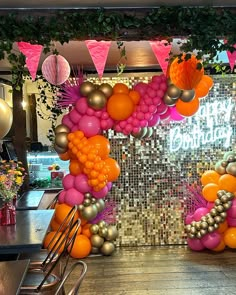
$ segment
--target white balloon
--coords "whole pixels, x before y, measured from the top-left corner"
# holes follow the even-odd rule
[[[12,110],[9,106],[4,100],[0,98],[0,139],[2,139],[9,131],[12,125],[13,119],[13,115]]]

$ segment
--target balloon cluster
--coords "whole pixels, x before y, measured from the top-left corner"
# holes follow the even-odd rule
[[[186,229],[188,236],[188,244],[191,249],[198,251],[208,248],[214,251],[222,251],[227,246],[231,248],[236,248],[236,200],[235,196],[236,190],[236,153],[232,151],[224,153],[223,160],[216,163],[215,170],[208,170],[203,173],[201,177],[202,189],[202,196],[207,202],[206,207],[201,207],[195,210],[194,214],[189,214],[186,218]]]
[[[105,221],[101,221],[96,224],[93,224],[90,228],[90,230],[92,234],[91,238],[91,242],[92,246],[91,253],[95,254],[99,254],[100,253],[104,255],[110,255],[115,251],[115,247],[114,242],[118,235],[118,232],[115,226],[111,225],[108,225]]]
[[[167,105],[172,107],[175,106],[177,112],[184,117],[188,117],[194,115],[198,111],[200,104],[199,99],[206,96],[213,85],[213,80],[208,76],[204,74],[204,70],[202,65],[193,54],[190,58],[186,58],[187,54],[183,54],[180,63],[180,58],[176,57],[171,64],[169,70],[169,74],[170,82],[166,93],[164,97],[164,103]]]

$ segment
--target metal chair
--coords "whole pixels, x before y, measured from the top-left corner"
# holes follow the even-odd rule
[[[70,275],[77,267],[82,266],[81,273],[80,271],[79,277],[76,272],[76,277],[78,277],[74,285],[67,294],[68,295],[75,295],[79,294],[79,289],[82,282],[86,274],[87,270],[87,264],[84,262],[80,260],[72,264],[72,265],[65,275],[64,276],[55,294],[55,295],[59,295],[61,291],[62,291],[64,287],[66,282]]]
[[[63,280],[68,264],[70,256],[70,252],[73,246],[78,230],[80,226],[80,219],[74,222],[72,227],[73,233],[71,237],[69,237],[69,234],[62,238],[60,243],[58,243],[56,249],[54,249],[53,253],[49,258],[45,259],[44,264],[40,266],[42,267],[37,269],[35,268],[29,269],[23,282],[20,291],[19,295],[33,294],[37,293],[47,295],[55,295],[60,282]],[[65,265],[62,268],[61,262],[61,258],[66,255]],[[59,254],[59,249],[64,242],[65,244],[64,250]],[[58,294],[65,294],[62,287]],[[54,260],[55,256],[57,258]]]
[[[48,246],[49,249],[52,244],[51,250],[46,249],[42,249],[38,252],[32,253],[23,253],[19,254],[18,259],[22,260],[29,259],[30,259],[30,262],[29,269],[39,268],[43,267],[46,263],[46,261],[50,259],[53,255],[53,259],[50,261],[52,262],[56,261],[57,255],[54,253],[58,246],[63,244],[62,240],[64,235],[68,238],[70,234],[72,226],[74,221],[74,217],[77,210],[77,206],[73,206],[57,230],[53,238],[50,242]]]
[[[55,196],[52,200],[48,205],[46,209],[54,209],[57,202],[60,194],[62,190],[60,190]]]

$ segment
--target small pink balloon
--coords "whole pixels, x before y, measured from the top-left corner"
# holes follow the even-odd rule
[[[93,109],[89,108],[88,107],[86,114],[87,112],[87,115],[91,116],[95,115],[95,111]]]
[[[160,114],[160,120],[166,120],[170,118],[171,112],[169,109],[169,106],[164,114]]]
[[[109,118],[109,114],[107,112],[103,112],[101,116],[101,119],[108,119]]]
[[[102,114],[102,111],[100,109],[99,111],[95,111],[94,114],[97,118],[100,118]]]
[[[112,182],[108,182],[106,186],[107,186],[108,191],[110,191],[112,187],[113,183],[112,185]]]
[[[69,117],[71,121],[75,124],[77,124],[79,121],[81,117],[81,116],[75,108],[69,113]]]
[[[167,110],[168,108],[169,107],[162,102],[161,104],[157,106],[157,113],[160,115],[164,114]]]
[[[81,114],[83,115],[87,112],[88,106],[86,98],[82,97],[83,98],[78,99],[75,105],[76,110]]]
[[[120,123],[119,124],[122,129],[125,128],[125,127],[127,123],[126,121],[120,121]]]
[[[62,120],[62,124],[66,125],[67,127],[71,129],[72,128],[74,124],[73,123],[70,119],[68,114],[67,114],[63,116]]]
[[[153,103],[155,106],[159,106],[162,102],[162,100],[159,96],[155,96],[157,97],[153,98]]]
[[[91,137],[96,135],[100,133],[100,122],[98,118],[94,116],[93,116],[83,115],[80,120],[78,125],[80,130],[83,131],[85,136],[87,137]]]
[[[154,98],[156,95],[156,91],[154,89],[149,86],[148,86],[147,90],[146,90],[148,95],[149,95],[150,98]]]
[[[132,124],[134,127],[138,127],[139,125],[139,120],[135,118],[133,118],[132,123]]]
[[[227,210],[227,213],[228,217],[232,218],[236,218],[236,205],[234,205],[234,202],[233,204],[230,208],[230,209]]]
[[[144,119],[144,113],[140,111],[140,112],[137,113],[137,119],[142,120]]]
[[[131,133],[133,128],[131,124],[127,124],[125,127],[126,132]]]
[[[145,104],[149,106],[153,104],[153,99],[149,98],[147,99],[145,99]]]
[[[86,193],[91,191],[91,187],[88,184],[88,179],[86,175],[84,174],[80,174],[76,176],[75,175],[74,186],[78,191],[82,193]]]
[[[146,120],[141,120],[140,123],[140,127],[142,127],[143,128],[148,126],[148,121]]]
[[[207,207],[210,211],[214,206],[215,205],[214,202],[207,202]]]
[[[148,127],[152,127],[156,126],[159,122],[160,121],[160,117],[159,114],[154,114],[151,120],[148,121]]]
[[[137,83],[134,87],[134,90],[139,92],[141,96],[144,95],[148,86],[148,85],[142,82]]]
[[[186,225],[190,224],[192,224],[190,223],[194,221],[193,214],[188,214],[185,219],[185,223]]]
[[[170,108],[171,112],[171,117],[170,115],[171,120],[176,121],[180,121],[184,120],[184,117],[179,114],[175,106]]]
[[[165,93],[165,91],[161,89],[160,89],[156,91],[156,96],[163,98]]]
[[[157,90],[158,90],[160,86],[159,87],[159,83],[157,83],[154,81],[153,81],[149,83],[149,85],[152,89]]]
[[[149,107],[145,104],[141,106],[141,112],[146,113],[149,111]]]
[[[193,215],[194,220],[196,221],[200,221],[202,217],[206,215],[208,212],[209,214],[209,209],[205,207],[201,207],[197,209],[196,210]]]
[[[215,232],[209,233],[205,235],[201,238],[201,241],[204,246],[209,249],[213,249],[219,245],[221,241],[221,236],[217,231],[213,231]]]
[[[63,204],[61,203],[65,203],[65,200],[66,190],[62,190],[59,195],[58,199],[58,203]]]
[[[149,112],[153,114],[156,113],[157,109],[158,108],[154,105],[150,105],[149,108]]]
[[[161,75],[154,75],[152,78],[152,82],[157,83],[155,84],[160,84],[162,82],[162,78]]]
[[[146,118],[144,119],[148,121],[152,119],[153,115],[152,113],[148,112],[144,114],[146,115],[144,117]]]
[[[102,130],[107,130],[108,126],[107,120],[102,120],[101,119],[100,124]]]
[[[68,190],[69,189],[74,187],[74,181],[75,177],[73,175],[69,174],[67,174],[67,176],[66,174],[62,180],[62,182],[64,189]]]
[[[104,198],[108,193],[108,189],[106,185],[104,188],[99,191],[96,191],[98,192],[92,190],[91,193],[96,199]]]
[[[112,128],[114,125],[114,120],[110,118],[107,119],[108,129],[112,129]]]
[[[120,125],[117,124],[115,127],[115,130],[118,132],[122,132],[122,127],[121,129]]]
[[[69,191],[68,189],[65,195],[65,203],[69,205],[70,206],[79,205],[83,203],[84,199],[84,195],[78,191],[74,188],[70,188]]]
[[[228,217],[227,216],[227,221],[229,226],[232,227],[236,227],[236,218]]]
[[[78,125],[74,125],[71,129],[72,132],[74,132],[78,130],[78,128],[79,130]]]
[[[160,89],[164,91],[165,92],[166,91],[168,87],[166,81],[165,83],[164,81],[160,83]]]
[[[201,240],[197,239],[193,239],[187,238],[187,241],[189,248],[195,251],[201,251],[205,249],[204,245],[202,244]]]

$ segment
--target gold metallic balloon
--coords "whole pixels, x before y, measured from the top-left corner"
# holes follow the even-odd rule
[[[218,173],[222,175],[226,173],[226,171],[225,167],[224,167],[220,164],[222,164],[222,161],[218,161],[215,165],[215,171]]]
[[[55,134],[55,144],[61,148],[66,148],[66,150],[68,145],[68,141],[67,137],[68,133],[63,132]]]
[[[113,89],[111,85],[107,83],[102,83],[99,87],[98,89],[103,92],[107,99],[108,98],[113,94]]]
[[[99,230],[99,226],[97,224],[93,224],[90,228],[91,233],[93,234],[97,234]]]
[[[108,233],[108,230],[105,226],[104,228],[100,228],[99,231],[99,235],[102,237],[106,238]]]
[[[87,97],[92,91],[96,89],[96,87],[92,82],[86,81],[87,82],[83,82],[80,87],[80,94],[83,96]]]
[[[103,199],[98,199],[95,204],[97,206],[98,212],[99,212],[103,211],[105,207],[105,203]]]
[[[90,205],[86,207],[85,206],[83,211],[81,211],[81,213],[82,217],[86,219],[87,220],[91,220],[95,218],[98,212],[97,209],[98,208],[94,205]]]
[[[54,143],[54,148],[57,153],[62,154],[66,152],[67,150],[67,148],[63,148],[58,146],[58,145]]]
[[[85,193],[84,197],[85,195],[85,198],[91,198],[93,196],[89,193]]]
[[[81,211],[85,208],[84,207],[81,203],[78,207],[78,210]]]
[[[178,99],[180,96],[182,92],[182,90],[177,87],[173,84],[171,84],[168,86],[167,93],[168,97],[172,98],[174,100]]]
[[[229,151],[225,153],[223,157],[224,158],[222,159],[227,161],[229,157],[232,157],[230,156],[235,157],[236,157],[236,153],[232,151]]]
[[[206,222],[201,222],[201,228],[203,229],[207,229],[208,227],[208,223]]]
[[[118,232],[116,227],[111,225],[110,225],[107,227],[108,231],[106,238],[108,241],[112,241],[116,239],[118,236]]]
[[[63,132],[68,133],[70,132],[70,130],[66,125],[62,124],[61,124],[57,126],[54,131],[55,134]]]
[[[106,240],[100,249],[100,251],[103,255],[108,256],[112,254],[115,250],[115,245],[111,242],[107,241]]]
[[[93,235],[92,235],[90,239],[91,241],[92,246],[98,248],[99,248],[103,245],[104,241],[104,238],[97,234]]]
[[[99,248],[95,247],[92,247],[91,249],[91,253],[94,254],[99,254],[100,252]]]
[[[84,199],[83,205],[86,206],[84,207],[90,206],[91,202],[91,199]]]
[[[194,99],[195,95],[195,90],[193,89],[189,90],[183,90],[181,94],[180,99],[184,102],[190,102]]]
[[[0,139],[2,139],[9,131],[12,125],[13,119],[13,115],[12,110],[9,106],[4,100],[0,98]]]
[[[132,131],[131,135],[136,138],[140,139],[144,137],[147,131],[147,129],[145,126],[144,128],[140,128],[142,129],[137,133],[133,133]]]
[[[94,90],[88,95],[87,102],[88,104],[92,109],[96,110],[100,110],[104,108],[107,102],[107,99],[105,95],[102,91],[98,90]]]
[[[167,105],[170,106],[174,106],[176,104],[177,100],[172,98],[166,93],[163,98],[163,102]]]
[[[220,213],[225,211],[225,209],[223,205],[219,205],[215,207],[218,213],[219,211]],[[226,204],[228,204],[227,202]],[[229,208],[228,207],[228,209],[229,209]]]
[[[236,162],[231,162],[233,163],[229,163],[226,168],[226,172],[229,174],[234,175],[232,176],[236,176]]]
[[[107,223],[103,220],[99,221],[98,224],[99,228],[102,228],[107,226]]]

